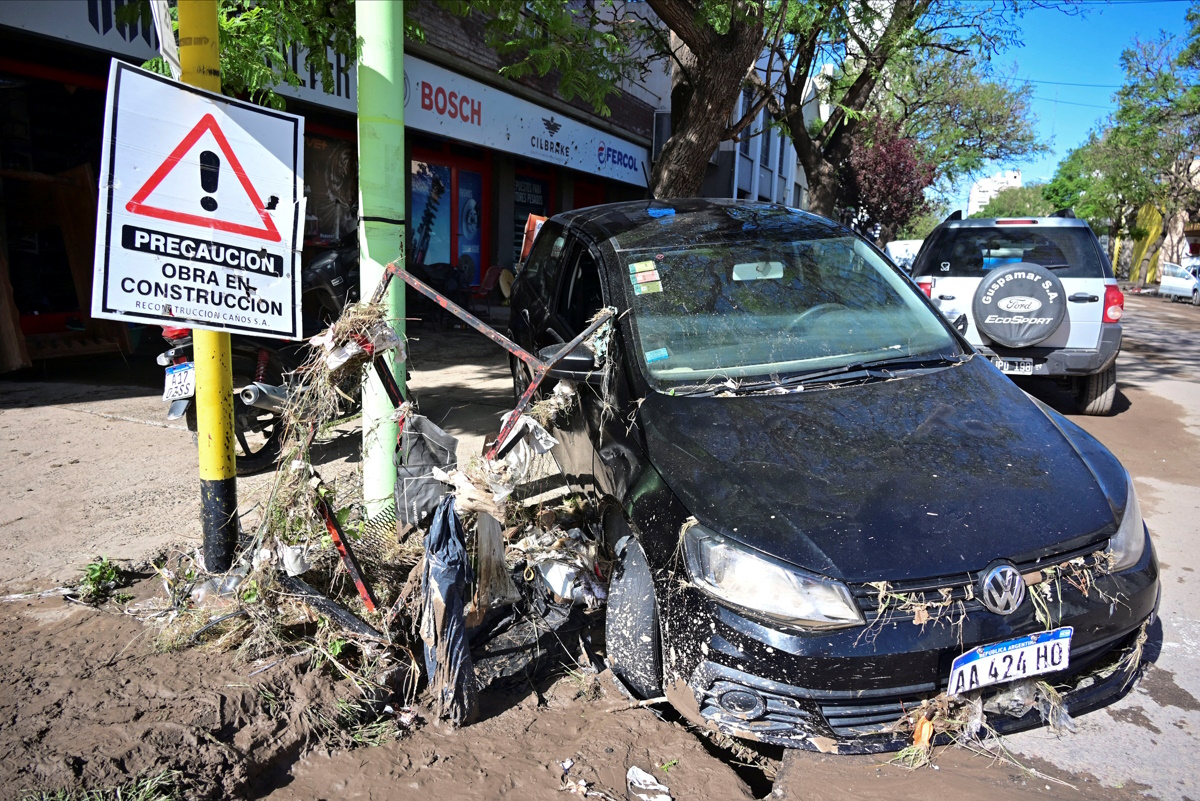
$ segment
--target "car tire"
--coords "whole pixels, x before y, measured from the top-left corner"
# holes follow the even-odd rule
[[[1194,290],[1192,294],[1191,302],[1194,307],[1200,307],[1200,290]]]
[[[1022,348],[1035,345],[1051,337],[1067,318],[1065,291],[1059,278],[1048,268],[1025,262],[1018,262],[1003,265],[986,274],[980,282],[973,296],[971,307],[976,330],[990,341],[1011,348]],[[1025,312],[1046,315],[1042,317],[1031,317]]]
[[[1076,399],[1079,412],[1086,415],[1101,416],[1110,414],[1115,397],[1116,385],[1116,365],[1114,363],[1098,373],[1086,376],[1081,379]]]
[[[653,579],[644,551],[639,542],[629,534],[618,541],[606,608],[606,651],[610,669],[636,694],[644,699],[662,695],[662,674],[661,639]]]

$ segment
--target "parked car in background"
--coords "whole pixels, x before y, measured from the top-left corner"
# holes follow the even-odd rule
[[[1039,376],[1057,379],[1073,392],[1080,413],[1103,415],[1110,414],[1116,390],[1116,361],[1121,345],[1124,297],[1118,287],[1108,258],[1088,224],[1065,211],[1062,216],[1013,219],[961,219],[955,214],[932,231],[914,264],[912,276],[924,292],[965,337],[1003,372],[1013,376]]]
[[[664,695],[692,721],[733,735],[795,748],[858,754],[900,748],[913,742],[897,721],[945,691],[960,703],[981,703],[989,725],[1002,732],[1039,725],[1039,716],[992,700],[1015,680],[1032,693],[1036,676],[1060,689],[1072,715],[1119,697],[1138,669],[1139,637],[1159,603],[1158,566],[1129,475],[1112,453],[1082,429],[1021,391],[970,345],[904,275],[857,234],[825,218],[781,206],[724,200],[685,199],[614,204],[567,212],[546,221],[513,288],[510,337],[529,350],[553,356],[607,306],[618,312],[609,334],[564,355],[552,371],[554,455],[567,478],[599,502],[604,539],[615,557],[606,610],[606,653],[614,672],[643,697]],[[513,360],[514,389],[523,392],[530,378],[524,363]]]
[[[1168,298],[1172,301],[1185,300],[1190,300],[1193,306],[1200,306],[1200,265],[1188,267],[1163,261],[1160,265],[1160,282],[1158,292],[1161,296]]]
[[[896,265],[907,272],[911,272],[912,265],[921,248],[924,240],[895,240],[884,245],[884,252]]]

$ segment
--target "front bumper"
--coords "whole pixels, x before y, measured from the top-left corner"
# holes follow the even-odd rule
[[[1097,373],[1107,368],[1118,357],[1122,339],[1122,326],[1118,323],[1101,324],[1101,337],[1097,348],[1076,349],[1039,347],[1009,348],[992,343],[988,345],[975,345],[978,351],[990,359],[994,356],[1012,359],[1033,359],[1033,376],[1038,377],[1083,376]]]
[[[684,589],[676,596],[682,607],[664,616],[667,645],[667,684],[674,687],[671,676],[684,677],[696,704],[680,710],[697,722],[730,735],[793,748],[846,754],[891,751],[911,743],[908,735],[891,729],[908,711],[945,691],[953,659],[970,648],[1044,629],[1028,597],[1011,616],[998,616],[977,606],[968,610],[959,622],[934,621],[916,626],[910,616],[892,615],[868,638],[861,627],[829,632],[795,632],[778,629],[725,608],[694,589]],[[1141,563],[1119,574],[1099,577],[1089,597],[1071,586],[1061,590],[1061,617],[1053,624],[1075,626],[1069,670],[1038,677],[1061,689],[1068,713],[1079,714],[1115,700],[1128,688],[1140,665],[1125,658],[1157,608],[1159,592],[1158,567],[1148,538]],[[988,714],[987,723],[1001,734],[1042,725],[1037,712],[1017,718]],[[1005,687],[1000,685],[983,690],[984,700]],[[687,623],[671,627],[671,619]]]

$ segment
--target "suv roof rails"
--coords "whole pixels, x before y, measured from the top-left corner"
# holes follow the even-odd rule
[[[1068,207],[1068,208],[1059,209],[1050,215],[1051,217],[1073,219],[1077,218],[1072,208]]]
[[[962,220],[963,218],[962,210],[960,209],[951,213],[943,222]]]

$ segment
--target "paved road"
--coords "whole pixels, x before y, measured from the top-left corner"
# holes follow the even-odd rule
[[[1131,471],[1162,567],[1161,631],[1150,641],[1156,660],[1134,691],[1110,708],[1079,718],[1077,733],[1058,738],[1041,729],[1009,738],[1009,747],[1025,756],[1036,757],[1068,771],[1091,774],[1105,784],[1135,788],[1160,799],[1200,799],[1200,613],[1200,308],[1169,303],[1157,298],[1133,297],[1127,298],[1124,347],[1119,359],[1117,413],[1108,419],[1072,415],[1072,419],[1108,445]]]

